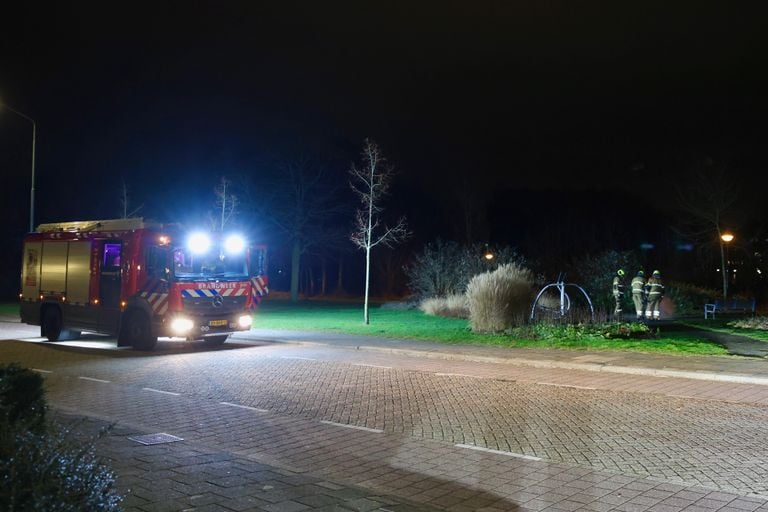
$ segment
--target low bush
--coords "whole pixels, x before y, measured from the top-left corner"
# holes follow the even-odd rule
[[[426,314],[430,315],[457,318],[469,318],[469,306],[467,296],[462,294],[453,294],[446,297],[434,297],[425,299],[420,302],[419,309]]]
[[[410,291],[417,297],[421,299],[436,297],[445,297],[458,294],[463,294],[469,281],[477,274],[498,268],[502,264],[513,263],[522,264],[523,260],[513,248],[505,247],[494,250],[494,258],[489,261],[482,257],[486,247],[480,244],[462,245],[455,242],[446,242],[439,240],[425,246],[421,253],[416,255],[412,264],[405,268]]]
[[[524,328],[525,332],[516,333],[534,339],[552,340],[596,338],[609,339],[646,339],[654,337],[654,333],[646,324],[638,322],[601,322],[591,323],[537,322]]]
[[[0,366],[0,424],[8,430],[27,430],[38,433],[44,429],[46,416],[46,406],[43,389],[43,378],[38,374],[14,364]]]
[[[681,315],[702,314],[704,303],[710,303],[722,293],[713,289],[705,288],[686,283],[676,282],[670,282],[666,287],[666,296],[674,303],[677,315]]]
[[[639,256],[635,251],[618,252],[614,251],[608,251],[600,254],[587,256],[575,263],[575,279],[588,293],[593,304],[596,309],[613,311],[615,307],[615,301],[612,291],[612,283],[618,269],[624,269],[626,273],[624,304],[626,310],[633,310],[629,285],[633,276],[642,268]],[[646,275],[650,275],[650,271],[645,269]]]
[[[747,329],[768,330],[768,317],[762,316],[755,316],[731,321],[726,324],[730,327],[743,329]]]
[[[475,332],[501,332],[524,322],[533,297],[533,275],[529,270],[515,263],[509,263],[501,266],[493,272],[487,272],[476,275],[469,283],[467,287],[467,295],[469,307],[471,329]]]
[[[115,490],[115,476],[109,468],[103,465],[95,455],[94,439],[84,443],[74,441],[67,430],[47,420],[42,378],[34,372],[12,364],[0,367],[0,483],[0,511],[17,512],[34,510],[64,512],[88,511],[103,512],[119,511],[122,498]]]

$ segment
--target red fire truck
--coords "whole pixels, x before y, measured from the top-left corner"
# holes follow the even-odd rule
[[[249,247],[240,235],[182,231],[178,226],[155,224],[137,218],[42,224],[24,239],[20,297],[22,322],[41,326],[41,336],[51,341],[78,338],[82,330],[117,335],[119,345],[148,351],[155,346],[158,337],[181,337],[191,340],[204,340],[211,344],[222,344],[232,332],[251,329],[251,311],[268,292],[266,272],[266,248],[262,245]]]

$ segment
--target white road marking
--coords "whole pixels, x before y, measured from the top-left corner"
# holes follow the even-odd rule
[[[384,431],[379,429],[374,429],[366,427],[347,424],[343,424],[329,421],[321,420],[320,422],[324,424],[341,427],[345,428],[349,428],[368,432],[377,433],[384,433]]]
[[[464,377],[480,379],[484,379],[486,377],[481,376],[473,375],[458,373],[442,373],[438,372],[433,375],[440,376],[447,376]]]
[[[268,410],[238,404],[226,402],[220,402],[220,404],[228,406],[234,407],[251,410],[259,412],[268,412]]]
[[[469,449],[491,453],[507,456],[529,460],[537,461],[541,461],[542,459],[538,457],[515,453],[498,450],[491,449],[483,447],[473,445],[461,444],[456,444],[453,446]]]
[[[293,359],[304,360],[315,361],[318,359],[304,357],[294,356],[279,356],[283,359]]]
[[[590,390],[594,390],[597,388],[592,387],[573,385],[568,385],[555,383],[541,382],[537,382],[536,384],[538,385],[558,387],[567,388],[577,389]]]
[[[41,369],[33,368],[32,371],[40,373],[53,373],[53,372],[49,370],[45,370]]]
[[[82,380],[85,380],[95,382],[105,383],[109,383],[112,381],[88,377],[82,376],[77,377]]]
[[[142,388],[143,390],[157,393],[171,395],[175,396],[179,396],[181,394],[179,393],[171,392],[149,388]]]
[[[354,363],[351,365],[356,366],[369,367],[374,368],[387,369],[391,369],[391,367],[387,366],[374,365],[370,364],[358,363]]]

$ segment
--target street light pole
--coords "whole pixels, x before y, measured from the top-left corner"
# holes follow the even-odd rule
[[[32,146],[31,169],[30,207],[29,222],[29,230],[31,233],[34,229],[35,190],[35,166],[36,144],[36,124],[34,120],[20,111],[14,109],[6,104],[0,102],[0,110],[4,108],[14,113],[28,121],[32,124],[33,131],[32,132]]]
[[[734,235],[728,232],[724,232],[720,237],[721,266],[721,269],[723,281],[723,299],[727,300],[728,279],[728,275],[726,266],[725,247],[734,239]]]

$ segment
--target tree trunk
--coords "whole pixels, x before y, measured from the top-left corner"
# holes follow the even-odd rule
[[[369,298],[370,276],[370,257],[371,249],[369,245],[366,249],[366,270],[365,287],[364,310],[364,324],[368,326],[370,322],[369,317]]]
[[[298,239],[293,242],[291,257],[291,274],[290,293],[292,302],[297,302],[299,294],[300,265],[301,253],[300,241]]]
[[[338,262],[338,271],[336,289],[336,293],[341,294],[344,292],[343,283],[343,258],[344,257],[340,256]]]
[[[322,256],[321,261],[321,288],[320,292],[322,296],[325,296],[327,292],[327,265],[326,258]]]
[[[315,283],[314,270],[312,264],[308,262],[307,267],[308,282],[307,291],[308,291],[307,296],[314,296],[316,292],[315,287]]]

